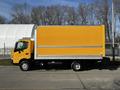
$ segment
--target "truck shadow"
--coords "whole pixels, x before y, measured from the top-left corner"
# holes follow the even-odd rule
[[[48,70],[46,71],[53,70],[70,70],[71,69],[70,66],[68,66],[56,64],[57,65],[51,65],[41,66],[43,67],[39,66],[34,66],[33,65],[32,70]]]
[[[112,61],[108,64],[94,63],[95,64],[88,63],[84,65],[83,66],[82,70],[80,71],[87,71],[96,69],[101,70],[117,70],[120,66],[120,62],[119,61],[115,61],[115,62]],[[32,67],[32,70],[48,70],[46,71],[51,70],[71,70],[71,66],[69,65],[65,65],[59,64],[61,65],[57,64],[54,64],[56,65],[47,65],[42,67],[40,66],[36,66]]]
[[[90,65],[90,63],[87,67],[85,66],[83,70],[84,71],[96,69],[101,70],[112,70],[110,71],[115,70],[117,70],[120,66],[120,62],[116,61],[113,62],[112,60],[110,63],[103,64],[99,63],[93,64]]]

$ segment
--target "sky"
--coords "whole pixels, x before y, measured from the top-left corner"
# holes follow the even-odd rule
[[[58,4],[61,5],[66,5],[74,7],[76,7],[80,4],[78,3],[81,2],[89,3],[93,0],[0,0],[0,15],[5,16],[8,20],[10,17],[10,15],[12,7],[17,4],[28,3],[31,7],[35,6],[39,6],[39,5],[43,6],[58,5]]]
[[[65,5],[73,7],[77,7],[78,6],[80,2],[86,3],[90,3],[94,0],[0,0],[0,15],[1,15],[8,19],[9,21],[11,18],[11,16],[10,16],[12,9],[13,6],[17,4],[28,3],[28,5],[32,6],[30,7],[41,6],[45,6],[56,5],[60,4],[58,5]],[[120,28],[120,25],[117,24],[117,28],[119,25]],[[117,29],[118,32],[118,28]]]

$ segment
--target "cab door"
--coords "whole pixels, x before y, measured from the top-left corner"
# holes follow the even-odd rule
[[[20,60],[25,59],[30,59],[30,44],[29,46],[30,42],[28,41],[20,41],[16,43],[13,56],[13,63],[17,63],[16,64],[20,62]]]

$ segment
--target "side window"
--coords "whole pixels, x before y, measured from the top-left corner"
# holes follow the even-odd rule
[[[28,48],[28,42],[22,41],[24,42],[17,42],[15,47],[15,51],[21,51]]]
[[[23,42],[22,48],[23,50],[28,48],[28,42]]]
[[[22,50],[24,46],[25,45],[21,42],[19,42],[17,46],[18,51],[19,50]]]

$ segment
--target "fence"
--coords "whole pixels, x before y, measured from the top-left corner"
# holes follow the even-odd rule
[[[112,56],[113,54],[112,48],[112,44],[106,44],[106,56]],[[120,56],[120,44],[116,43],[115,46],[115,56]]]
[[[13,49],[14,48],[3,47],[5,48],[0,48],[0,59],[10,59],[11,52]]]
[[[10,55],[12,50],[14,49],[12,48],[0,48],[0,55],[6,56],[4,55]]]

